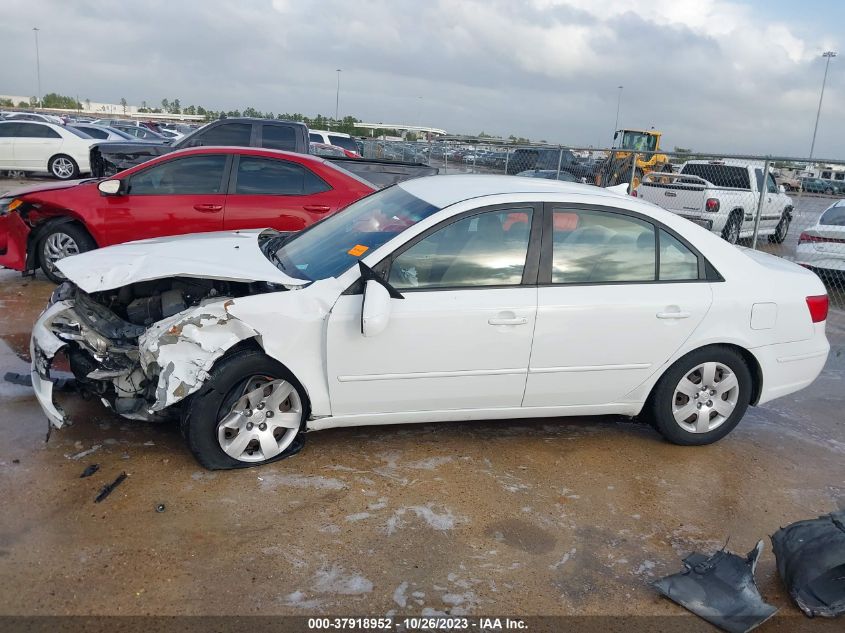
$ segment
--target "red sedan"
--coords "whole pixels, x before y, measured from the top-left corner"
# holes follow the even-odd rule
[[[20,270],[33,270],[40,267],[51,280],[59,282],[62,278],[54,263],[61,258],[96,248],[134,240],[178,234],[269,227],[284,231],[298,231],[374,191],[374,186],[316,156],[255,148],[223,147],[202,147],[173,152],[122,172],[107,180],[87,180],[39,185],[6,194],[0,199],[0,266]]]

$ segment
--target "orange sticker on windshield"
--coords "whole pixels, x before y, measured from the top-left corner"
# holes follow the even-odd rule
[[[366,252],[370,248],[367,246],[358,244],[356,245],[348,251],[348,254],[356,257],[361,255]]]

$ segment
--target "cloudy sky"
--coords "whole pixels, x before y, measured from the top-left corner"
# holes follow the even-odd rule
[[[375,122],[400,122],[440,127],[456,133],[512,134],[576,145],[602,145],[611,142],[619,85],[623,85],[621,125],[662,129],[666,148],[680,146],[709,151],[807,155],[824,69],[821,51],[842,48],[845,31],[845,3],[838,0],[274,0],[145,1],[118,4],[91,0],[4,0],[0,25],[0,94],[36,94],[33,25],[40,28],[42,90],[103,102],[158,103],[164,97],[213,109],[255,108],[272,111],[334,114],[337,68],[341,68],[340,113]],[[815,155],[845,158],[845,53],[831,63]]]

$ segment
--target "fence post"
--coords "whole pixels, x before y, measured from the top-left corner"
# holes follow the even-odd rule
[[[563,151],[562,147],[559,147],[559,157],[557,167],[556,179],[559,180],[561,168],[562,160],[562,151]]]
[[[506,156],[504,168],[504,174],[508,176],[508,168],[510,153],[510,148],[506,148],[505,150]]]
[[[768,177],[770,162],[769,158],[766,158],[762,174],[762,181],[760,189],[757,207],[754,221],[753,234],[751,246],[752,250],[756,250],[758,237],[759,225],[761,217],[764,197],[767,193]]]
[[[639,153],[634,153],[633,158],[630,179],[628,191],[629,195],[633,193],[634,187],[634,181],[636,174],[637,165],[637,161],[639,157]]]
[[[447,174],[448,172],[448,150],[444,149],[443,157],[444,159],[444,172],[442,173]]]

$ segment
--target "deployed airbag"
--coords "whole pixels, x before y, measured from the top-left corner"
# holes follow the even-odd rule
[[[835,617],[845,613],[845,509],[810,520],[799,521],[780,529],[771,537],[779,574],[794,601],[807,616]]]
[[[700,553],[692,553],[683,560],[685,568],[682,572],[657,580],[652,584],[660,593],[716,626],[732,633],[744,633],[757,627],[776,613],[777,609],[763,601],[754,581],[754,573],[758,559],[763,549],[763,540],[744,558],[723,549],[709,557]]]

